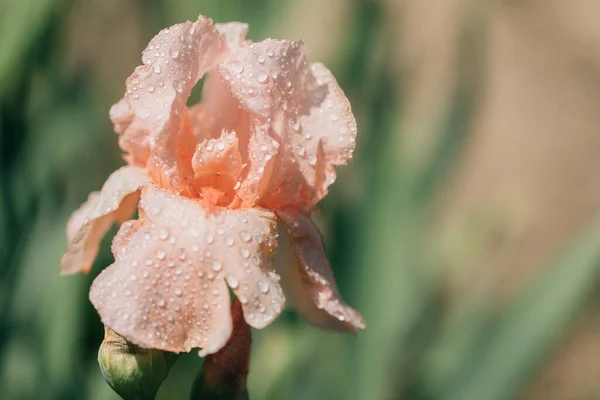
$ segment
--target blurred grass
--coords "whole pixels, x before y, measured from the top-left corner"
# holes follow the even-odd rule
[[[252,399],[358,399],[497,400],[517,398],[540,364],[570,327],[571,321],[594,291],[600,277],[600,233],[595,226],[575,241],[565,256],[537,280],[506,313],[498,310],[492,297],[474,304],[469,298],[447,301],[442,270],[430,265],[433,245],[424,230],[425,219],[451,174],[478,103],[481,26],[465,31],[457,81],[446,119],[440,121],[431,157],[420,161],[419,168],[407,164],[405,132],[399,132],[403,83],[393,68],[394,38],[389,35],[385,2],[351,0],[345,6],[353,8],[335,59],[327,60],[351,100],[359,122],[359,143],[354,164],[341,170],[339,180],[323,204],[329,254],[345,298],[364,314],[368,327],[356,337],[343,337],[311,328],[289,311],[265,331],[256,332],[249,386]],[[99,85],[101,73],[93,63],[75,63],[68,55],[67,38],[100,33],[75,31],[69,20],[72,10],[89,7],[91,16],[100,7],[99,18],[119,15],[119,2],[29,0],[0,3],[0,309],[0,388],[5,399],[117,399],[96,368],[96,352],[102,337],[102,327],[86,296],[92,277],[58,277],[59,259],[65,248],[64,225],[69,215],[121,161],[107,117],[108,99],[116,89]],[[252,39],[265,38],[292,1],[228,1],[157,0],[131,2],[131,7],[144,23],[129,26],[147,40],[160,28],[204,13],[218,21],[241,20],[250,23]],[[161,399],[186,398],[201,361],[192,353],[181,358],[158,394]],[[121,53],[141,50],[115,44],[85,51],[104,51],[97,56],[119,58]],[[107,239],[94,272],[111,263]],[[123,88],[124,76],[110,77],[120,92]]]

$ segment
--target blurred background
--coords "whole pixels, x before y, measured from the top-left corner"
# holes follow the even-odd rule
[[[332,69],[352,103],[360,126],[354,162],[343,168],[315,217],[324,232],[328,252],[344,298],[364,314],[368,327],[353,338],[311,328],[291,310],[266,329],[255,333],[249,388],[252,399],[451,400],[577,400],[600,399],[600,227],[597,216],[600,209],[600,2],[587,0],[277,0],[0,0],[0,399],[118,399],[103,379],[95,359],[104,329],[86,294],[95,274],[111,262],[108,234],[91,276],[59,277],[59,263],[66,246],[64,229],[67,218],[122,162],[107,110],[123,95],[125,79],[140,62],[141,51],[160,28],[196,17],[199,12],[221,22],[238,20],[250,23],[250,39],[270,37],[305,40],[310,60],[324,62]],[[159,392],[158,399],[186,399],[201,361],[194,353],[181,358]]]

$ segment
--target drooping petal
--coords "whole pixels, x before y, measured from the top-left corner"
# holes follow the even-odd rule
[[[325,253],[321,235],[308,216],[277,212],[278,216],[289,236],[290,242],[293,249],[297,264],[297,270],[287,271],[281,274],[286,295],[290,297],[300,313],[312,324],[326,328],[353,332],[358,328],[365,329],[365,324],[360,314],[349,306],[341,299],[329,262]]]
[[[270,259],[275,243],[275,218],[272,213],[256,209],[230,210],[225,208],[209,213],[195,200],[182,197],[149,184],[143,191],[140,203],[140,220],[124,224],[113,245],[115,263],[103,271],[93,283],[90,298],[105,324],[130,341],[143,347],[179,352],[188,351],[194,347],[203,347],[203,354],[214,353],[225,344],[231,332],[231,320],[227,282],[242,302],[246,319],[251,326],[260,328],[271,322],[280,313],[284,300],[277,276],[272,270]]]
[[[179,24],[163,30],[152,39],[142,56],[143,65],[136,68],[134,72],[127,80],[127,92],[125,97],[134,118],[129,129],[133,126],[148,138],[153,157],[172,187],[178,189],[181,185],[178,169],[178,137],[189,94],[200,78],[224,56],[225,48],[223,39],[209,19],[199,15],[198,21]]]
[[[61,274],[70,274],[81,272],[88,273],[98,252],[100,242],[114,221],[122,221],[130,216],[133,212],[139,196],[137,192],[147,183],[148,179],[140,168],[129,166],[125,166],[111,174],[99,192],[92,193],[86,203],[74,213],[67,225],[68,248],[61,262]]]

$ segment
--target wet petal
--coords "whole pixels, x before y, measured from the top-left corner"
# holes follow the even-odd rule
[[[134,119],[134,115],[131,111],[127,102],[125,99],[121,99],[120,101],[112,106],[109,113],[110,118],[113,123],[114,129],[119,136],[119,145],[123,151],[127,153],[124,157],[129,164],[144,166],[150,156],[150,150],[148,141],[148,137],[145,133],[144,129],[138,129],[140,123]]]
[[[61,274],[71,274],[79,272],[89,272],[93,262],[98,252],[100,242],[115,220],[121,221],[129,217],[133,212],[138,199],[137,193],[148,180],[141,169],[136,167],[127,166],[121,168],[110,175],[100,191],[91,194],[87,202],[73,214],[67,225],[68,248],[61,262]]]
[[[311,68],[315,81],[309,80],[310,84],[307,89],[308,94],[301,108],[309,112],[307,114],[301,113],[299,119],[301,131],[295,136],[299,139],[297,144],[306,148],[308,154],[317,156],[315,150],[320,142],[323,147],[324,159],[328,164],[343,165],[351,159],[355,146],[356,130],[356,121],[352,112],[350,103],[330,71],[322,63],[312,63]]]
[[[298,269],[281,274],[286,292],[298,309],[309,322],[315,325],[326,328],[353,332],[358,328],[365,329],[365,324],[360,314],[345,303],[341,298],[328,260],[325,251],[320,233],[307,216],[284,213],[276,213],[288,233],[291,245],[294,251]]]
[[[327,194],[327,188],[335,179],[334,165],[344,165],[351,157],[355,146],[356,124],[349,102],[330,71],[320,63],[309,65],[303,52],[302,42],[279,41],[269,39],[262,42],[249,44],[229,55],[217,68],[236,97],[252,115],[270,126],[270,136],[281,144],[275,162],[274,173],[265,177],[269,179],[267,187],[263,190],[258,203],[268,208],[279,209],[293,208],[308,211]]]
[[[238,196],[242,199],[244,207],[253,207],[260,198],[264,195],[269,183],[269,179],[273,172],[279,150],[279,144],[269,133],[271,124],[255,121],[250,130],[250,136],[248,150],[248,159],[246,171],[242,178],[236,186]]]
[[[278,278],[271,269],[270,259],[274,244],[275,221],[272,213],[255,209],[236,210],[222,209],[208,214],[198,202],[158,188],[149,184],[143,191],[140,203],[140,221],[123,225],[113,245],[115,263],[103,271],[94,282],[90,294],[90,298],[105,324],[130,341],[143,347],[179,352],[188,351],[194,347],[203,347],[203,354],[214,353],[225,344],[231,332],[231,317],[229,309],[229,296],[226,281],[241,299],[245,295],[244,313],[249,324],[256,327],[264,326],[277,316],[283,303],[283,296],[278,284]],[[266,291],[259,281],[267,283],[270,289]]]
[[[223,35],[224,37],[229,51],[234,51],[241,47],[249,42],[246,37],[248,30],[248,24],[244,23],[236,22],[231,22],[229,23],[221,23],[215,24],[217,31]]]
[[[231,132],[223,131],[222,135],[217,139],[209,139],[205,140],[197,146],[192,162],[195,178],[195,183],[198,188],[209,186],[219,190],[229,197],[233,196],[233,188],[236,181],[242,170],[242,161],[239,149],[239,143],[235,132]]]
[[[248,144],[248,113],[240,107],[238,101],[233,95],[219,73],[215,70],[210,70],[206,76],[203,88],[202,102],[188,109],[194,135],[198,142],[212,138],[218,138],[222,130],[235,131],[240,141],[242,153],[245,157],[245,150]],[[247,24],[234,22],[225,24],[215,24],[216,28],[222,35],[227,45],[228,51],[234,51],[248,42],[245,38],[248,28]]]
[[[223,39],[210,20],[200,15],[197,21],[178,24],[163,30],[153,38],[141,57],[144,65],[137,67],[127,81],[127,92],[125,97],[134,116],[133,126],[149,139],[151,151],[166,178],[174,188],[178,189],[181,185],[181,178],[178,174],[178,137],[189,94],[200,78],[224,56],[225,50]]]
[[[308,69],[308,64],[304,55],[304,46],[302,42],[268,39],[263,41],[250,44],[229,55],[217,68],[220,73],[228,84],[232,92],[244,106],[249,111],[262,119],[266,119],[280,113],[293,110],[300,101],[305,85],[305,80]]]

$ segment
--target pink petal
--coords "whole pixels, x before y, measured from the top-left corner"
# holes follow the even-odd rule
[[[196,187],[201,188],[208,186],[215,188],[222,192],[231,199],[235,183],[242,170],[242,161],[239,149],[239,143],[235,132],[231,132],[223,131],[222,135],[217,139],[207,139],[198,145],[192,160],[192,165],[194,170]]]
[[[222,38],[210,20],[200,15],[197,21],[179,24],[163,30],[153,38],[141,57],[144,65],[137,67],[127,81],[127,92],[125,97],[134,116],[132,125],[148,137],[152,153],[170,185],[177,189],[181,187],[181,178],[178,173],[179,154],[177,146],[179,133],[189,94],[200,78],[224,56],[225,46]]]
[[[98,252],[100,242],[115,220],[120,221],[130,216],[133,212],[138,199],[138,192],[142,186],[148,182],[148,178],[144,175],[143,170],[136,167],[127,166],[121,168],[110,175],[100,191],[92,193],[86,203],[72,215],[67,225],[68,248],[61,262],[61,274],[70,274],[81,272],[88,273]]]
[[[268,39],[261,42],[250,44],[229,55],[217,68],[228,84],[232,92],[244,106],[247,110],[263,119],[266,119],[280,112],[292,111],[300,101],[305,84],[304,80],[308,69],[308,65],[303,52],[303,42],[284,41]]]
[[[119,146],[127,153],[125,158],[129,164],[144,166],[150,156],[150,150],[147,136],[143,128],[139,129],[140,122],[135,120],[134,115],[131,111],[127,102],[125,99],[121,99],[120,101],[112,106],[109,113],[115,131],[119,136]]]
[[[248,166],[246,172],[236,187],[238,190],[238,196],[242,199],[244,207],[253,207],[260,198],[262,198],[269,183],[269,179],[273,172],[279,150],[279,144],[269,133],[270,127],[270,123],[262,123],[255,121],[251,126],[248,150]]]
[[[244,155],[248,144],[248,113],[239,106],[238,101],[232,94],[220,75],[216,70],[211,70],[206,76],[203,88],[202,101],[189,109],[190,119],[194,135],[199,143],[204,139],[217,138],[223,130],[236,131],[241,142],[241,148]],[[247,24],[234,22],[225,24],[216,24],[216,29],[223,37],[229,51],[235,51],[248,42],[245,38],[248,28]]]
[[[248,30],[248,24],[244,23],[236,22],[232,22],[228,23],[221,23],[215,24],[216,28],[224,37],[229,51],[234,51],[241,47],[249,42],[246,37]]]
[[[215,353],[226,343],[232,329],[227,282],[243,304],[245,318],[251,326],[260,328],[271,322],[280,313],[284,300],[277,276],[272,270],[270,258],[275,245],[276,218],[272,213],[256,209],[232,210],[222,208],[210,214],[196,201],[182,197],[149,184],[143,190],[140,205],[140,220],[124,224],[113,245],[115,263],[103,271],[93,283],[90,298],[105,324],[130,341],[143,347],[177,352],[188,351],[194,347],[203,347],[203,354]]]
[[[360,314],[342,301],[329,262],[325,253],[321,235],[308,216],[296,215],[278,212],[277,215],[288,233],[299,269],[281,273],[285,291],[302,314],[311,324],[325,328],[353,332],[358,328],[365,329],[365,324]]]
[[[269,180],[267,188],[263,192],[257,203],[272,209],[285,209],[292,208],[309,211],[326,195],[328,186],[336,179],[333,165],[344,165],[351,157],[355,146],[356,124],[349,102],[328,69],[319,63],[309,65],[303,52],[302,42],[279,41],[269,39],[262,42],[250,44],[229,55],[217,68],[224,77],[232,92],[249,112],[264,123],[270,125],[270,135],[281,144],[275,162],[274,173],[264,178]]]
[[[308,87],[309,96],[305,98],[303,109],[309,110],[308,114],[300,113],[301,134],[295,137],[301,137],[297,144],[305,147],[310,154],[316,155],[313,150],[317,148],[318,143],[322,143],[325,160],[328,164],[343,165],[351,160],[355,145],[356,131],[356,121],[352,112],[350,103],[331,72],[322,63],[313,63],[310,68],[315,79]]]

